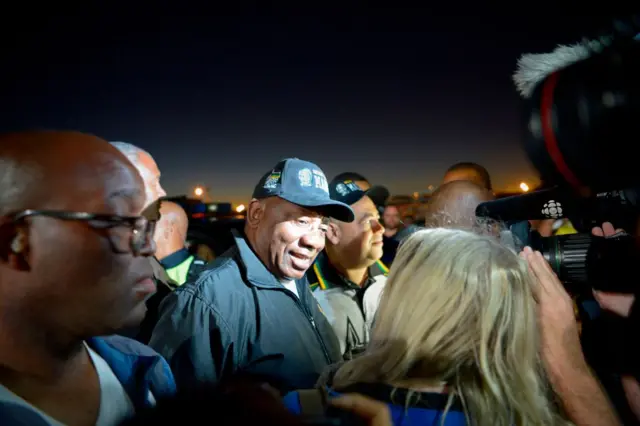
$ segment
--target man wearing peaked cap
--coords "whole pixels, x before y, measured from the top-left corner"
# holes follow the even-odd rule
[[[351,181],[354,183],[364,191],[366,191],[367,195],[374,203],[380,212],[382,212],[390,196],[389,190],[385,187],[381,185],[372,185],[367,178],[360,174],[355,172],[344,172],[334,177],[332,181],[336,182],[341,181]]]
[[[213,263],[196,282],[185,284],[170,295],[162,306],[160,319],[154,331],[150,344],[169,359],[179,386],[185,387],[195,382],[217,382],[237,373],[259,376],[280,391],[313,387],[321,372],[329,365],[342,359],[339,342],[311,292],[304,274],[324,247],[328,216],[348,223],[354,220],[354,212],[348,205],[330,198],[326,176],[316,164],[292,158],[281,161],[259,180],[248,207],[244,235],[234,233],[235,245]]]
[[[325,250],[320,254],[307,274],[313,293],[333,327],[340,342],[342,354],[348,360],[364,350],[369,340],[369,332],[387,276],[388,269],[380,260],[383,254],[383,240],[384,228],[380,221],[380,214],[370,194],[377,193],[375,188],[364,189],[357,183],[341,174],[334,178],[328,186],[332,199],[350,205],[354,212],[355,220],[349,223],[334,219],[330,220],[328,225]]]

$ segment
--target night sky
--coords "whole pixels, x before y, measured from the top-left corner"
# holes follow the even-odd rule
[[[75,129],[139,145],[153,154],[163,172],[163,184],[171,196],[190,192],[197,183],[207,185],[215,200],[246,201],[260,176],[283,157],[295,156],[318,163],[329,177],[344,171],[357,171],[397,193],[424,191],[429,184],[437,184],[447,167],[457,161],[476,161],[488,167],[498,189],[517,186],[521,180],[533,181],[535,175],[521,148],[521,102],[510,79],[520,53],[552,51],[557,43],[573,43],[603,22],[593,17],[503,16],[492,15],[467,17],[435,15],[428,10],[349,10],[300,11],[296,13],[254,11],[220,16],[181,17],[179,12],[151,11],[145,19],[124,18],[113,13],[98,18],[58,17],[32,19],[14,29],[4,29],[4,61],[2,131],[32,128]]]

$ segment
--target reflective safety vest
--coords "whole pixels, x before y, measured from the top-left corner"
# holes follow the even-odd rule
[[[561,226],[556,230],[555,229],[554,235],[558,236],[559,235],[563,235],[574,234],[578,233],[577,231],[569,220],[565,220]]]
[[[185,249],[182,249],[164,258],[160,262],[164,268],[168,276],[179,286],[187,282],[195,281],[206,267],[206,262],[203,260],[191,254]]]
[[[202,271],[206,269],[206,262],[200,259],[195,258],[195,256],[191,255],[185,261],[174,267],[166,270],[167,274],[179,285],[197,280]]]

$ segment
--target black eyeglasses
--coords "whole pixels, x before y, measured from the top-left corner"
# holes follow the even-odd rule
[[[42,216],[71,221],[82,221],[87,223],[91,227],[95,229],[103,229],[113,231],[108,233],[110,241],[114,250],[120,253],[132,253],[135,255],[140,255],[147,251],[152,252],[153,248],[153,237],[157,221],[151,220],[144,216],[124,216],[101,214],[97,214],[85,212],[60,211],[54,210],[40,210],[28,209],[15,214],[11,218],[16,222],[29,217],[38,216]],[[116,231],[124,228],[129,230],[125,234]]]

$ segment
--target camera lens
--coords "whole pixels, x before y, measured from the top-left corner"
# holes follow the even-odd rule
[[[592,288],[599,290],[611,292],[633,292],[636,285],[635,281],[629,279],[629,269],[640,262],[640,257],[635,238],[623,233],[612,238],[594,237],[589,234],[573,234],[544,238],[540,237],[532,239],[532,247],[541,252],[569,293],[576,295],[589,293]]]

